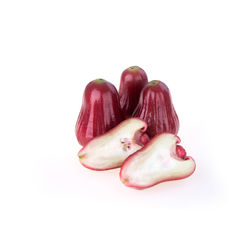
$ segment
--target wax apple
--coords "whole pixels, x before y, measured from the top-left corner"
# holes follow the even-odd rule
[[[144,189],[165,181],[176,180],[185,178],[191,175],[195,170],[195,164],[194,160],[190,157],[186,156],[186,151],[180,146],[176,144],[180,142],[180,140],[176,135],[168,133],[161,133],[163,134],[156,135],[145,147],[128,157],[123,163],[120,172],[120,178],[123,183],[127,186],[139,189]]]
[[[137,117],[142,118],[146,122],[148,126],[147,133],[149,136],[151,138],[158,134],[165,132],[174,133],[172,134],[177,134],[179,127],[179,121],[176,112],[172,103],[170,92],[167,86],[163,82],[154,80],[148,83],[143,89],[140,95],[139,102],[133,114],[133,117]]]
[[[148,81],[147,76],[144,70],[137,66],[132,66],[123,71],[122,75],[121,76],[119,92],[121,108],[123,113],[123,116],[126,118],[131,117],[138,103],[141,91]]]
[[[147,128],[146,124],[143,120],[136,118],[131,118],[122,122],[118,125],[104,134],[100,136],[94,138],[90,141],[82,148],[78,154],[81,164],[86,167],[95,170],[105,170],[115,168],[120,166],[127,157],[143,147],[140,144],[140,138],[143,134]]]
[[[82,105],[77,121],[75,129],[77,139],[80,145],[84,145],[93,138],[103,134],[107,131],[111,129],[121,122],[123,119],[120,106],[118,93],[114,85],[102,79],[96,79],[88,84],[85,89],[83,97]]]

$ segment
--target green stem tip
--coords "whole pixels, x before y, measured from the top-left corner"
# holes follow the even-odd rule
[[[94,82],[100,84],[105,82],[107,81],[101,78],[99,78],[93,81],[96,81]]]
[[[147,84],[150,86],[154,86],[160,83],[159,82],[158,80],[154,80],[152,81],[151,81]]]
[[[128,68],[128,70],[133,71],[135,71],[139,69],[139,67],[137,66],[132,66]]]

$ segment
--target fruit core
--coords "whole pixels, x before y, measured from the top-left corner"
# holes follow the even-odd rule
[[[130,150],[132,146],[132,140],[128,138],[122,138],[120,141],[123,146],[123,150],[126,151]]]

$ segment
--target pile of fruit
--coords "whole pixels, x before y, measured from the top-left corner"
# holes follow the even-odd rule
[[[102,79],[97,79],[89,83],[86,87],[84,92],[82,105],[76,125],[76,136],[78,141],[83,147],[78,154],[80,162],[83,166],[93,170],[106,170],[121,167],[120,172],[120,179],[127,186],[139,189],[147,188],[164,181],[182,179],[191,175],[195,169],[195,162],[190,156],[186,156],[186,152],[184,148],[179,145],[180,140],[177,135],[179,128],[179,120],[173,105],[169,89],[163,82],[156,80],[148,82],[147,76],[144,70],[137,66],[133,66],[125,70],[122,74],[118,93],[114,85]]]

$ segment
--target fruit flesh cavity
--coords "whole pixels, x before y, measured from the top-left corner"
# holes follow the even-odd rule
[[[151,140],[145,147],[129,157],[123,164],[120,172],[120,176],[121,180],[124,184],[128,186],[133,187],[140,189],[152,186],[156,184],[164,181],[181,179],[187,177],[193,173],[195,169],[195,164],[194,160],[190,157],[185,157],[185,159],[180,158],[177,154],[176,149],[176,144],[180,141],[178,137],[173,134],[166,133],[162,133]]]
[[[90,168],[96,170],[102,170],[109,169],[121,166],[121,165],[126,158],[133,153],[142,148],[143,147],[136,143],[135,136],[136,133],[142,133],[146,130],[147,126],[143,120],[136,118],[132,118],[124,121],[106,133],[91,140],[78,154],[80,161],[85,167]]]

